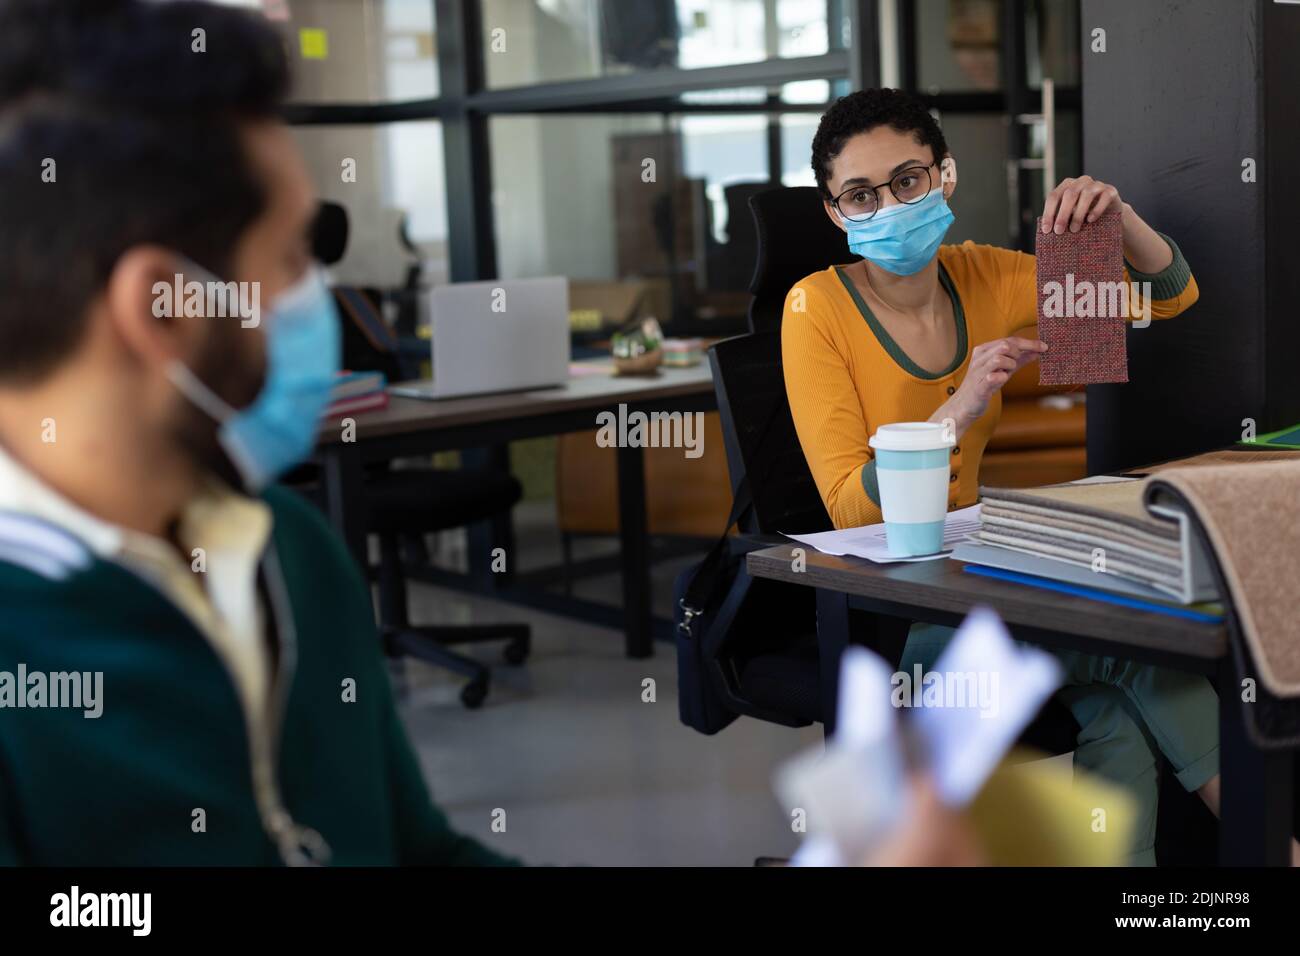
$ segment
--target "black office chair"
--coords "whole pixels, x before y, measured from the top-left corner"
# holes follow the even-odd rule
[[[825,234],[800,235],[792,246],[776,243],[769,238],[792,202],[804,212],[821,210],[815,189],[766,190],[749,197],[757,241],[757,267],[749,285],[754,297],[749,310],[750,333],[720,342],[708,349],[733,495],[749,494],[750,506],[740,518],[738,535],[731,541],[732,554],[741,554],[783,541],[780,532],[828,530],[832,526],[801,450],[786,397],[781,361],[779,323],[784,297],[795,281],[829,263],[832,246]],[[821,682],[815,627],[815,597],[811,589],[751,578],[741,564],[702,652],[713,689],[731,712],[789,726],[803,726],[823,720]],[[800,258],[796,246],[804,241],[818,253]],[[907,624],[893,626],[902,641]],[[833,249],[845,254],[843,239]],[[786,626],[772,627],[772,621],[787,622]]]
[[[369,530],[379,538],[380,561],[373,573],[378,579],[380,629],[389,655],[413,657],[471,678],[459,695],[467,708],[480,706],[490,687],[489,667],[450,649],[450,645],[491,640],[506,640],[505,659],[512,664],[522,664],[530,652],[530,630],[526,624],[416,626],[409,619],[406,579],[409,565],[428,560],[423,535],[484,521],[511,509],[523,495],[518,481],[505,470],[486,468],[437,469],[429,467],[391,468],[385,465],[366,471],[365,500]],[[338,286],[333,290],[343,322],[344,364],[354,370],[379,370],[393,379],[412,377],[397,349],[397,339],[385,323],[372,296],[359,288]],[[318,214],[313,231],[313,252],[327,266],[340,260],[346,247],[349,226],[346,211],[338,204],[325,202]]]
[[[526,624],[434,625],[419,626],[410,624],[403,549],[404,539],[484,521],[513,506],[523,495],[518,481],[504,471],[473,468],[439,469],[421,467],[390,470],[368,478],[365,486],[369,528],[379,539],[380,557],[377,569],[381,633],[390,656],[410,656],[471,678],[460,692],[461,702],[468,708],[480,707],[490,688],[490,669],[484,664],[450,649],[450,645],[501,640],[508,642],[502,655],[509,664],[519,665],[527,659],[530,649],[530,629]]]
[[[757,264],[749,285],[754,297],[748,313],[752,333],[716,343],[709,351],[733,495],[749,493],[751,503],[730,546],[735,555],[784,541],[779,532],[828,530],[832,526],[800,448],[787,401],[781,364],[779,325],[785,295],[798,279],[829,264],[836,253],[850,260],[841,235],[823,215],[815,188],[766,189],[748,197],[757,245]],[[734,713],[788,726],[803,726],[823,720],[820,668],[815,629],[815,597],[811,589],[751,578],[742,565],[719,612],[719,618],[702,652],[714,691]],[[775,237],[787,222],[800,222],[800,233],[783,243]],[[772,620],[800,623],[774,629]],[[902,641],[906,623],[892,627]],[[811,219],[810,212],[822,214],[823,224]]]
[[[739,534],[729,542],[735,556],[780,542],[779,530],[824,530],[831,527],[794,435],[781,375],[779,337],[770,334],[738,336],[713,345],[708,352],[717,398],[733,496],[750,495],[750,507],[739,519]],[[823,720],[813,595],[810,589],[749,577],[742,563],[701,650],[714,690],[731,712],[789,726],[803,726]],[[795,457],[783,453],[782,447],[794,449]]]
[[[754,297],[749,310],[750,331],[779,333],[785,298],[791,288],[803,277],[834,265],[860,261],[860,257],[849,252],[845,236],[825,214],[820,194],[816,187],[778,187],[750,196],[749,203],[757,235],[757,260],[749,288]]]
[[[799,445],[785,393],[778,333],[770,331],[740,336],[717,343],[709,350],[733,494],[748,494],[751,504],[739,522],[740,533],[731,541],[732,554],[739,555],[786,541],[781,532],[815,532],[832,527]],[[824,720],[820,662],[815,627],[815,595],[811,588],[749,577],[742,564],[701,650],[715,691],[731,712],[789,726],[802,726]],[[906,638],[908,621],[863,615],[855,635],[895,660]]]

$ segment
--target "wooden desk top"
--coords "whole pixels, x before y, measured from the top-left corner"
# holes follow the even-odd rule
[[[711,370],[707,362],[688,368],[661,368],[655,376],[614,376],[612,362],[584,362],[574,364],[583,370],[561,387],[434,400],[424,400],[391,395],[386,409],[355,414],[359,432],[369,436],[382,437],[418,431],[497,422],[516,418],[556,414],[590,409],[593,413],[592,429],[596,428],[594,412],[625,402],[631,404],[685,396],[713,394]],[[341,441],[341,430],[332,422],[319,433],[322,445]]]
[[[962,562],[949,559],[880,565],[858,558],[828,556],[806,547],[806,571],[793,571],[791,550],[798,545],[782,545],[751,552],[746,558],[750,575],[816,587],[825,587],[851,595],[963,614],[979,603],[992,607],[1010,624],[1087,637],[1165,653],[1173,653],[1214,662],[1227,652],[1226,628],[1221,624],[1202,623],[965,573]]]

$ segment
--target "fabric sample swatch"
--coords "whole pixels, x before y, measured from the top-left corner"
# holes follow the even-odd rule
[[[1125,282],[1120,209],[1111,207],[1093,223],[1085,223],[1077,233],[1041,233],[1041,218],[1036,229],[1037,312],[1039,336],[1049,347],[1039,361],[1039,383],[1046,386],[1128,382],[1125,320],[1129,290]]]

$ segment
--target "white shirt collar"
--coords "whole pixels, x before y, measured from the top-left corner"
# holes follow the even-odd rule
[[[0,511],[7,511],[41,519],[72,534],[83,541],[98,557],[110,559],[116,557],[123,549],[123,529],[93,515],[67,499],[50,487],[29,471],[0,446]]]
[[[87,511],[60,494],[23,466],[0,445],[0,510],[38,518],[71,534],[82,541],[100,559],[118,561],[146,556],[152,561],[163,560],[163,555],[173,550],[170,544],[160,538],[113,524]],[[269,536],[271,521],[269,511],[262,502],[235,493],[214,479],[207,489],[188,503],[180,517],[180,540],[185,541],[215,539],[212,544],[244,552],[252,558],[261,552]]]

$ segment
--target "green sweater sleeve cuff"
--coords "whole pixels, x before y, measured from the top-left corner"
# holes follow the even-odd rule
[[[1151,296],[1153,300],[1160,301],[1174,299],[1184,291],[1191,277],[1191,271],[1189,266],[1177,244],[1167,235],[1157,232],[1168,244],[1173,254],[1173,261],[1158,273],[1151,274],[1139,272],[1125,258],[1125,264],[1129,272],[1131,282],[1149,282],[1151,286]]]
[[[880,498],[875,459],[870,459],[863,467],[861,471],[861,479],[863,487],[871,501],[879,507]]]

